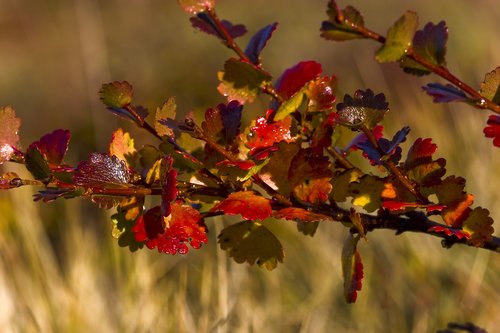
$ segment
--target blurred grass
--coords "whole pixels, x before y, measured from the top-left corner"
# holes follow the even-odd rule
[[[102,212],[89,203],[76,200],[44,205],[32,202],[30,188],[0,193],[0,328],[8,332],[433,332],[451,322],[470,321],[494,333],[500,325],[498,280],[500,261],[497,255],[461,246],[443,251],[437,239],[420,235],[400,235],[381,230],[369,235],[369,242],[360,245],[365,267],[364,286],[355,305],[344,304],[339,253],[346,230],[336,224],[323,224],[315,238],[298,235],[293,225],[269,221],[270,227],[281,237],[286,253],[285,263],[272,272],[235,264],[216,246],[216,236],[224,221],[210,220],[210,244],[185,256],[166,256],[145,250],[132,253],[119,247],[110,236],[109,212]],[[73,163],[95,150],[105,151],[113,130],[120,125],[132,131],[139,144],[150,139],[105,111],[96,95],[102,82],[126,79],[135,86],[135,101],[153,109],[169,96],[176,96],[181,111],[201,111],[224,100],[216,93],[216,73],[231,53],[214,39],[194,31],[175,1],[93,0],[55,1],[3,0],[0,6],[0,105],[12,105],[22,119],[21,138],[24,146],[55,128],[68,128],[73,132],[69,160]],[[319,38],[318,28],[325,16],[326,0],[220,1],[218,5],[219,15],[236,23],[245,23],[251,33],[274,20],[281,23],[263,54],[265,67],[276,76],[286,68],[305,58],[322,62],[325,73],[337,75],[340,81],[338,97],[362,87],[385,93],[392,107],[385,126],[389,134],[405,125],[411,125],[410,142],[419,136],[432,137],[439,147],[439,155],[446,158],[448,173],[466,177],[468,191],[476,195],[476,204],[489,208],[495,220],[499,221],[499,154],[481,133],[488,113],[456,104],[436,105],[419,90],[422,84],[440,80],[435,77],[417,78],[404,75],[395,65],[377,65],[373,60],[374,42],[330,43]],[[368,26],[381,33],[407,9],[418,11],[422,23],[445,19],[450,29],[447,59],[452,71],[476,88],[485,74],[500,63],[498,40],[500,9],[495,0],[454,0],[409,2],[392,0],[382,2],[348,1],[363,12]],[[259,102],[249,110],[263,112],[266,103]],[[15,165],[5,165],[3,169],[19,171]]]

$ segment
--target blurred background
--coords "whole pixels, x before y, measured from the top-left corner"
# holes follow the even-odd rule
[[[31,202],[32,188],[0,192],[0,326],[4,332],[433,332],[445,328],[447,323],[470,321],[492,333],[500,328],[499,255],[461,245],[445,251],[437,239],[423,235],[395,235],[385,230],[368,235],[368,243],[359,243],[366,273],[357,303],[348,306],[343,299],[340,253],[346,229],[333,223],[321,225],[314,239],[298,233],[293,224],[270,220],[269,227],[280,237],[286,252],[285,262],[272,272],[233,263],[216,245],[216,236],[225,222],[220,219],[207,220],[210,231],[209,244],[184,256],[171,256],[146,250],[133,253],[119,247],[111,235],[110,214],[81,199],[45,204]],[[232,53],[213,38],[191,28],[188,17],[173,0],[1,0],[0,5],[0,106],[12,105],[22,121],[21,147],[60,127],[73,132],[67,162],[76,163],[93,151],[106,151],[113,130],[120,126],[132,133],[138,147],[152,139],[111,114],[101,105],[97,93],[102,83],[125,79],[135,86],[134,102],[153,110],[171,95],[176,97],[180,112],[201,112],[225,100],[216,92],[218,70]],[[466,190],[475,195],[475,205],[489,208],[498,231],[500,218],[500,152],[481,134],[489,113],[458,104],[434,104],[419,88],[427,82],[444,82],[435,76],[420,78],[405,75],[396,64],[378,65],[372,54],[380,46],[371,41],[329,42],[318,37],[320,24],[326,17],[327,0],[219,1],[216,8],[220,17],[246,26],[250,33],[238,40],[244,47],[252,34],[275,20],[280,24],[262,55],[265,68],[276,76],[302,59],[322,62],[325,74],[339,77],[338,98],[359,88],[385,93],[392,109],[385,120],[386,133],[393,133],[404,125],[412,126],[409,143],[420,137],[431,137],[439,145],[438,155],[447,159],[447,173],[467,178]],[[447,66],[472,87],[478,87],[485,74],[500,64],[500,7],[497,0],[458,0],[380,1],[356,0],[339,2],[342,7],[351,3],[364,14],[366,25],[381,34],[408,8],[420,14],[420,26],[445,19],[449,28]],[[258,100],[248,112],[264,112],[267,99]],[[24,173],[15,165],[6,163],[0,170]]]

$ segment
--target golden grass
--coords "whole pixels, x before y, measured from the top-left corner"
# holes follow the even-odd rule
[[[356,305],[346,305],[343,299],[340,252],[346,230],[337,224],[323,224],[314,238],[299,235],[292,224],[271,220],[268,226],[280,236],[286,252],[285,262],[272,272],[233,263],[216,245],[216,235],[225,222],[219,219],[207,221],[211,231],[208,245],[185,256],[168,256],[145,250],[132,253],[119,247],[110,235],[109,214],[77,199],[46,205],[32,202],[30,188],[0,192],[0,326],[4,332],[418,332],[432,332],[446,327],[446,323],[471,321],[493,333],[500,327],[499,255],[461,246],[444,251],[437,239],[423,235],[398,235],[382,230],[369,235],[367,243],[360,243],[366,274]],[[185,16],[172,1],[109,1],[39,2],[10,0],[0,3],[0,22],[5,28],[0,43],[0,96],[2,104],[12,104],[23,119],[22,134],[24,146],[54,128],[64,127],[73,130],[70,159],[74,162],[94,150],[105,150],[112,130],[118,126],[130,128],[103,111],[96,94],[102,82],[125,78],[135,85],[137,101],[153,108],[169,96],[175,94],[182,110],[205,109],[223,100],[215,92],[215,73],[231,54],[214,40],[191,30]],[[281,25],[263,54],[266,67],[275,74],[302,59],[321,60],[326,73],[340,77],[340,95],[361,87],[385,92],[392,107],[386,123],[388,134],[407,124],[412,127],[409,142],[420,136],[433,138],[439,147],[438,154],[447,159],[449,173],[466,177],[468,191],[476,195],[476,204],[489,208],[497,222],[500,218],[499,172],[500,156],[481,132],[488,114],[462,105],[435,105],[419,89],[422,84],[439,80],[435,77],[417,78],[405,76],[394,65],[380,66],[373,61],[374,44],[365,41],[343,44],[325,42],[318,37],[319,23],[325,16],[326,1],[253,1],[244,2],[220,1],[220,16],[246,23],[251,31],[277,20]],[[419,12],[422,22],[446,19],[450,28],[449,63],[452,70],[476,87],[486,73],[500,63],[497,35],[500,12],[495,0],[439,2],[421,1],[408,4],[400,1],[372,2],[349,1],[365,13],[366,23],[381,32],[408,7]],[[148,138],[133,130],[139,142]]]

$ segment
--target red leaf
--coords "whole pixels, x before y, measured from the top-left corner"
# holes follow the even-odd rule
[[[161,208],[157,206],[149,210],[138,218],[132,230],[137,241],[146,243],[146,246],[150,249],[156,248],[160,252],[168,253],[173,255],[178,253],[183,254],[188,253],[188,248],[186,244],[190,244],[194,249],[198,249],[202,243],[207,243],[208,239],[206,235],[205,227],[200,220],[201,216],[199,212],[190,206],[175,203],[171,205],[171,214],[167,217],[162,217],[161,212]]]
[[[415,202],[409,202],[389,201],[385,201],[382,203],[382,207],[391,211],[401,211],[406,209],[407,208],[425,208],[428,213],[430,212],[437,211],[441,211],[447,207],[448,206],[436,204],[425,205],[419,204]]]
[[[465,238],[466,239],[470,239],[470,237],[471,237],[469,233],[465,231],[457,229],[444,226],[434,226],[428,229],[429,232],[443,233],[447,235],[447,236],[451,236],[453,235],[459,239]]]
[[[335,87],[336,83],[336,76],[331,76],[329,77],[325,77],[319,78],[309,84],[308,88],[306,92],[309,98],[309,102],[308,111],[324,111],[332,108],[336,98],[333,91]]]
[[[320,64],[314,61],[303,61],[290,68],[286,69],[277,81],[276,86],[276,90],[280,96],[286,100],[293,96],[297,92],[307,83],[319,77],[322,72],[322,68]]]
[[[437,145],[433,143],[431,138],[421,139],[423,138],[418,138],[409,150],[407,156],[405,164],[409,165],[413,165],[417,161],[421,159],[427,158],[431,158],[434,153],[435,153],[437,149]]]
[[[287,117],[282,120],[268,124],[266,119],[260,116],[256,121],[256,125],[252,128],[246,145],[251,148],[250,155],[252,156],[260,152],[265,148],[272,147],[276,143],[283,141],[289,143],[294,140],[291,135],[290,128],[292,120],[291,117]]]
[[[289,208],[284,208],[277,211],[273,214],[274,217],[289,220],[297,220],[303,222],[314,222],[327,220],[331,220],[332,218],[326,215],[314,213],[304,209],[300,208],[292,207],[287,207]]]
[[[494,146],[499,147],[500,147],[500,116],[496,115],[491,115],[488,120],[486,124],[490,126],[485,127],[483,131],[486,137],[491,138],[493,138],[493,142]]]
[[[57,166],[61,164],[65,155],[67,151],[70,138],[70,133],[68,130],[58,129],[50,133],[45,135],[38,141],[33,142],[29,147],[36,147],[44,157],[47,162],[51,165]]]
[[[83,161],[79,163],[77,169],[74,174],[74,182],[78,185],[89,186],[107,184],[114,184],[119,186],[121,184],[128,184],[130,177],[129,172],[124,161],[115,156],[110,156],[103,153],[91,153],[88,161]]]
[[[217,166],[223,165],[224,166],[233,167],[237,167],[242,170],[250,170],[253,166],[254,168],[255,164],[254,162],[250,160],[242,161],[233,161],[226,160],[216,163]]]
[[[18,132],[21,122],[19,118],[17,118],[15,112],[13,108],[8,106],[4,108],[0,108],[0,164],[4,162],[9,160],[14,153],[14,148],[16,147],[19,140]]]
[[[226,214],[233,215],[241,214],[242,217],[247,220],[263,220],[271,216],[272,210],[269,200],[259,195],[252,191],[242,191],[230,194],[226,199],[217,204],[210,210],[211,212],[222,211]]]

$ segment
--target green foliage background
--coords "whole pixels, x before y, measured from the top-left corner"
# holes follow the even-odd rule
[[[446,327],[446,323],[470,321],[493,332],[500,326],[499,255],[460,246],[443,251],[438,240],[424,235],[395,235],[381,230],[368,235],[369,242],[360,244],[365,266],[364,286],[355,305],[346,305],[343,299],[340,254],[345,228],[334,224],[323,224],[314,238],[299,235],[292,224],[271,220],[270,227],[281,237],[286,253],[285,263],[272,272],[233,263],[217,246],[215,239],[224,222],[220,219],[209,220],[210,244],[185,256],[167,256],[144,250],[132,254],[118,246],[111,236],[110,212],[103,212],[87,202],[76,200],[45,205],[31,202],[32,188],[0,192],[0,326],[7,331],[38,332],[364,332],[431,332]],[[113,116],[100,104],[97,93],[101,84],[114,80],[127,80],[135,86],[135,100],[153,110],[171,95],[176,97],[180,110],[200,112],[224,100],[216,93],[216,72],[232,54],[214,39],[194,30],[174,0],[91,0],[57,1],[5,0],[0,2],[0,104],[13,106],[22,120],[21,136],[23,147],[56,128],[68,128],[73,133],[68,161],[74,163],[92,151],[105,151],[113,130],[119,126],[131,131],[139,145],[152,139]],[[235,23],[244,23],[251,33],[274,21],[281,23],[263,54],[264,66],[275,75],[301,60],[316,60],[323,64],[324,73],[337,75],[340,81],[339,98],[361,87],[385,93],[391,108],[385,125],[389,134],[405,125],[411,125],[410,141],[420,137],[432,137],[439,147],[438,154],[448,160],[447,172],[467,178],[467,191],[476,195],[476,204],[489,208],[499,230],[500,212],[499,175],[500,153],[481,133],[488,114],[459,104],[435,105],[419,88],[426,82],[440,81],[435,77],[417,78],[404,75],[396,65],[378,65],[372,57],[378,46],[366,40],[341,43],[326,42],[319,37],[320,22],[326,18],[326,0],[218,1],[218,15]],[[498,37],[500,9],[495,0],[397,1],[351,0],[340,5],[352,4],[365,14],[365,24],[382,34],[407,9],[418,11],[421,25],[446,19],[450,32],[447,57],[450,70],[477,88],[487,72],[500,64]],[[268,100],[261,99],[245,112],[264,112]],[[3,170],[21,171],[12,165],[4,165]]]

